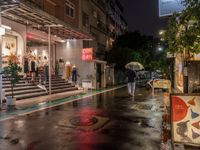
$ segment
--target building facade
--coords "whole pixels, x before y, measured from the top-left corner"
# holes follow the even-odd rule
[[[107,47],[109,50],[112,46],[114,41],[117,36],[122,34],[126,32],[128,29],[127,24],[123,16],[124,9],[120,2],[117,0],[106,0],[107,22],[107,33],[108,31],[107,40]]]
[[[33,55],[36,58],[40,58],[42,62],[46,59],[51,62],[51,67],[54,72],[58,72],[60,76],[63,75],[65,63],[69,63],[72,65],[76,65],[78,69],[79,79],[80,83],[84,80],[92,80],[93,88],[106,87],[106,68],[107,68],[105,60],[106,53],[109,47],[107,43],[110,36],[110,31],[108,27],[111,22],[108,18],[109,15],[108,10],[111,8],[107,8],[108,1],[104,0],[51,0],[22,0],[17,3],[12,0],[8,0],[3,10],[9,9],[2,16],[3,24],[11,27],[12,29],[6,31],[6,35],[4,37],[4,42],[12,39],[12,40],[16,42],[17,48],[15,48],[16,54],[20,59],[22,67],[24,63],[24,58],[29,54]],[[119,34],[123,32],[122,28],[119,23],[114,25],[116,34]],[[50,56],[48,50],[49,32],[51,41]],[[59,71],[56,70],[57,66],[61,66]],[[2,51],[9,53],[6,48]],[[114,13],[123,13],[122,8],[119,12]],[[63,65],[59,64],[61,60]],[[12,8],[14,4],[16,7]]]

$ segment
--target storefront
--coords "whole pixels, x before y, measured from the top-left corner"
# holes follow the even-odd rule
[[[91,36],[84,33],[78,29],[74,28],[37,8],[34,7],[28,3],[21,1],[17,3],[11,0],[3,2],[6,4],[1,5],[2,16],[0,16],[2,19],[2,24],[10,27],[10,29],[6,29],[6,33],[3,35],[1,44],[2,46],[2,60],[3,64],[2,68],[6,65],[9,55],[14,54],[18,57],[20,64],[23,69],[23,74],[25,71],[24,67],[26,58],[30,61],[36,61],[39,66],[46,65],[48,66],[49,82],[49,87],[51,87],[51,76],[57,73],[61,75],[66,74],[65,66],[66,62],[70,62],[70,64],[77,67],[78,71],[78,75],[82,78],[86,78],[88,74],[93,76],[94,68],[93,62],[88,62],[82,61],[81,56],[82,51],[83,47],[83,40],[92,39]],[[56,67],[59,66],[59,62],[61,62],[64,64],[63,69],[59,72],[55,69],[62,69]]]
[[[191,59],[187,61],[186,60],[187,65],[187,69],[184,69],[184,60],[183,55],[179,54],[177,54],[175,58],[174,73],[175,80],[174,83],[175,87],[178,91],[183,92],[184,86],[184,74],[188,76],[188,92],[191,93],[199,93],[200,91],[200,70],[200,54],[194,55],[195,56]]]
[[[23,25],[10,20],[3,18],[2,21],[4,26],[5,26],[10,29],[6,29],[5,35],[2,36],[2,67],[5,67],[8,63],[9,56],[12,55],[12,54],[17,56],[21,66],[22,66],[23,62],[24,52],[26,45],[26,33],[24,29],[27,28]]]

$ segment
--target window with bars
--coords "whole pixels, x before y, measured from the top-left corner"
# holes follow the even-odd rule
[[[72,18],[75,18],[75,5],[69,0],[65,0],[65,11],[66,15]]]

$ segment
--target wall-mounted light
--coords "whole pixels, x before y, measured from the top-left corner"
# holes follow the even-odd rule
[[[67,41],[63,40],[60,40],[61,43],[65,43]]]
[[[3,28],[9,30],[11,30],[11,27],[10,26],[2,25],[0,26]]]
[[[5,35],[5,28],[1,27],[0,28],[0,33],[1,37],[3,35]]]

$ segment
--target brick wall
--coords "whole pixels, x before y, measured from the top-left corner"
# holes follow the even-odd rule
[[[45,11],[51,15],[52,15],[61,20],[74,27],[79,27],[79,9],[80,5],[79,0],[68,0],[73,3],[75,7],[75,17],[73,18],[67,15],[66,13],[65,0],[43,0],[43,7],[42,7],[44,11]]]

